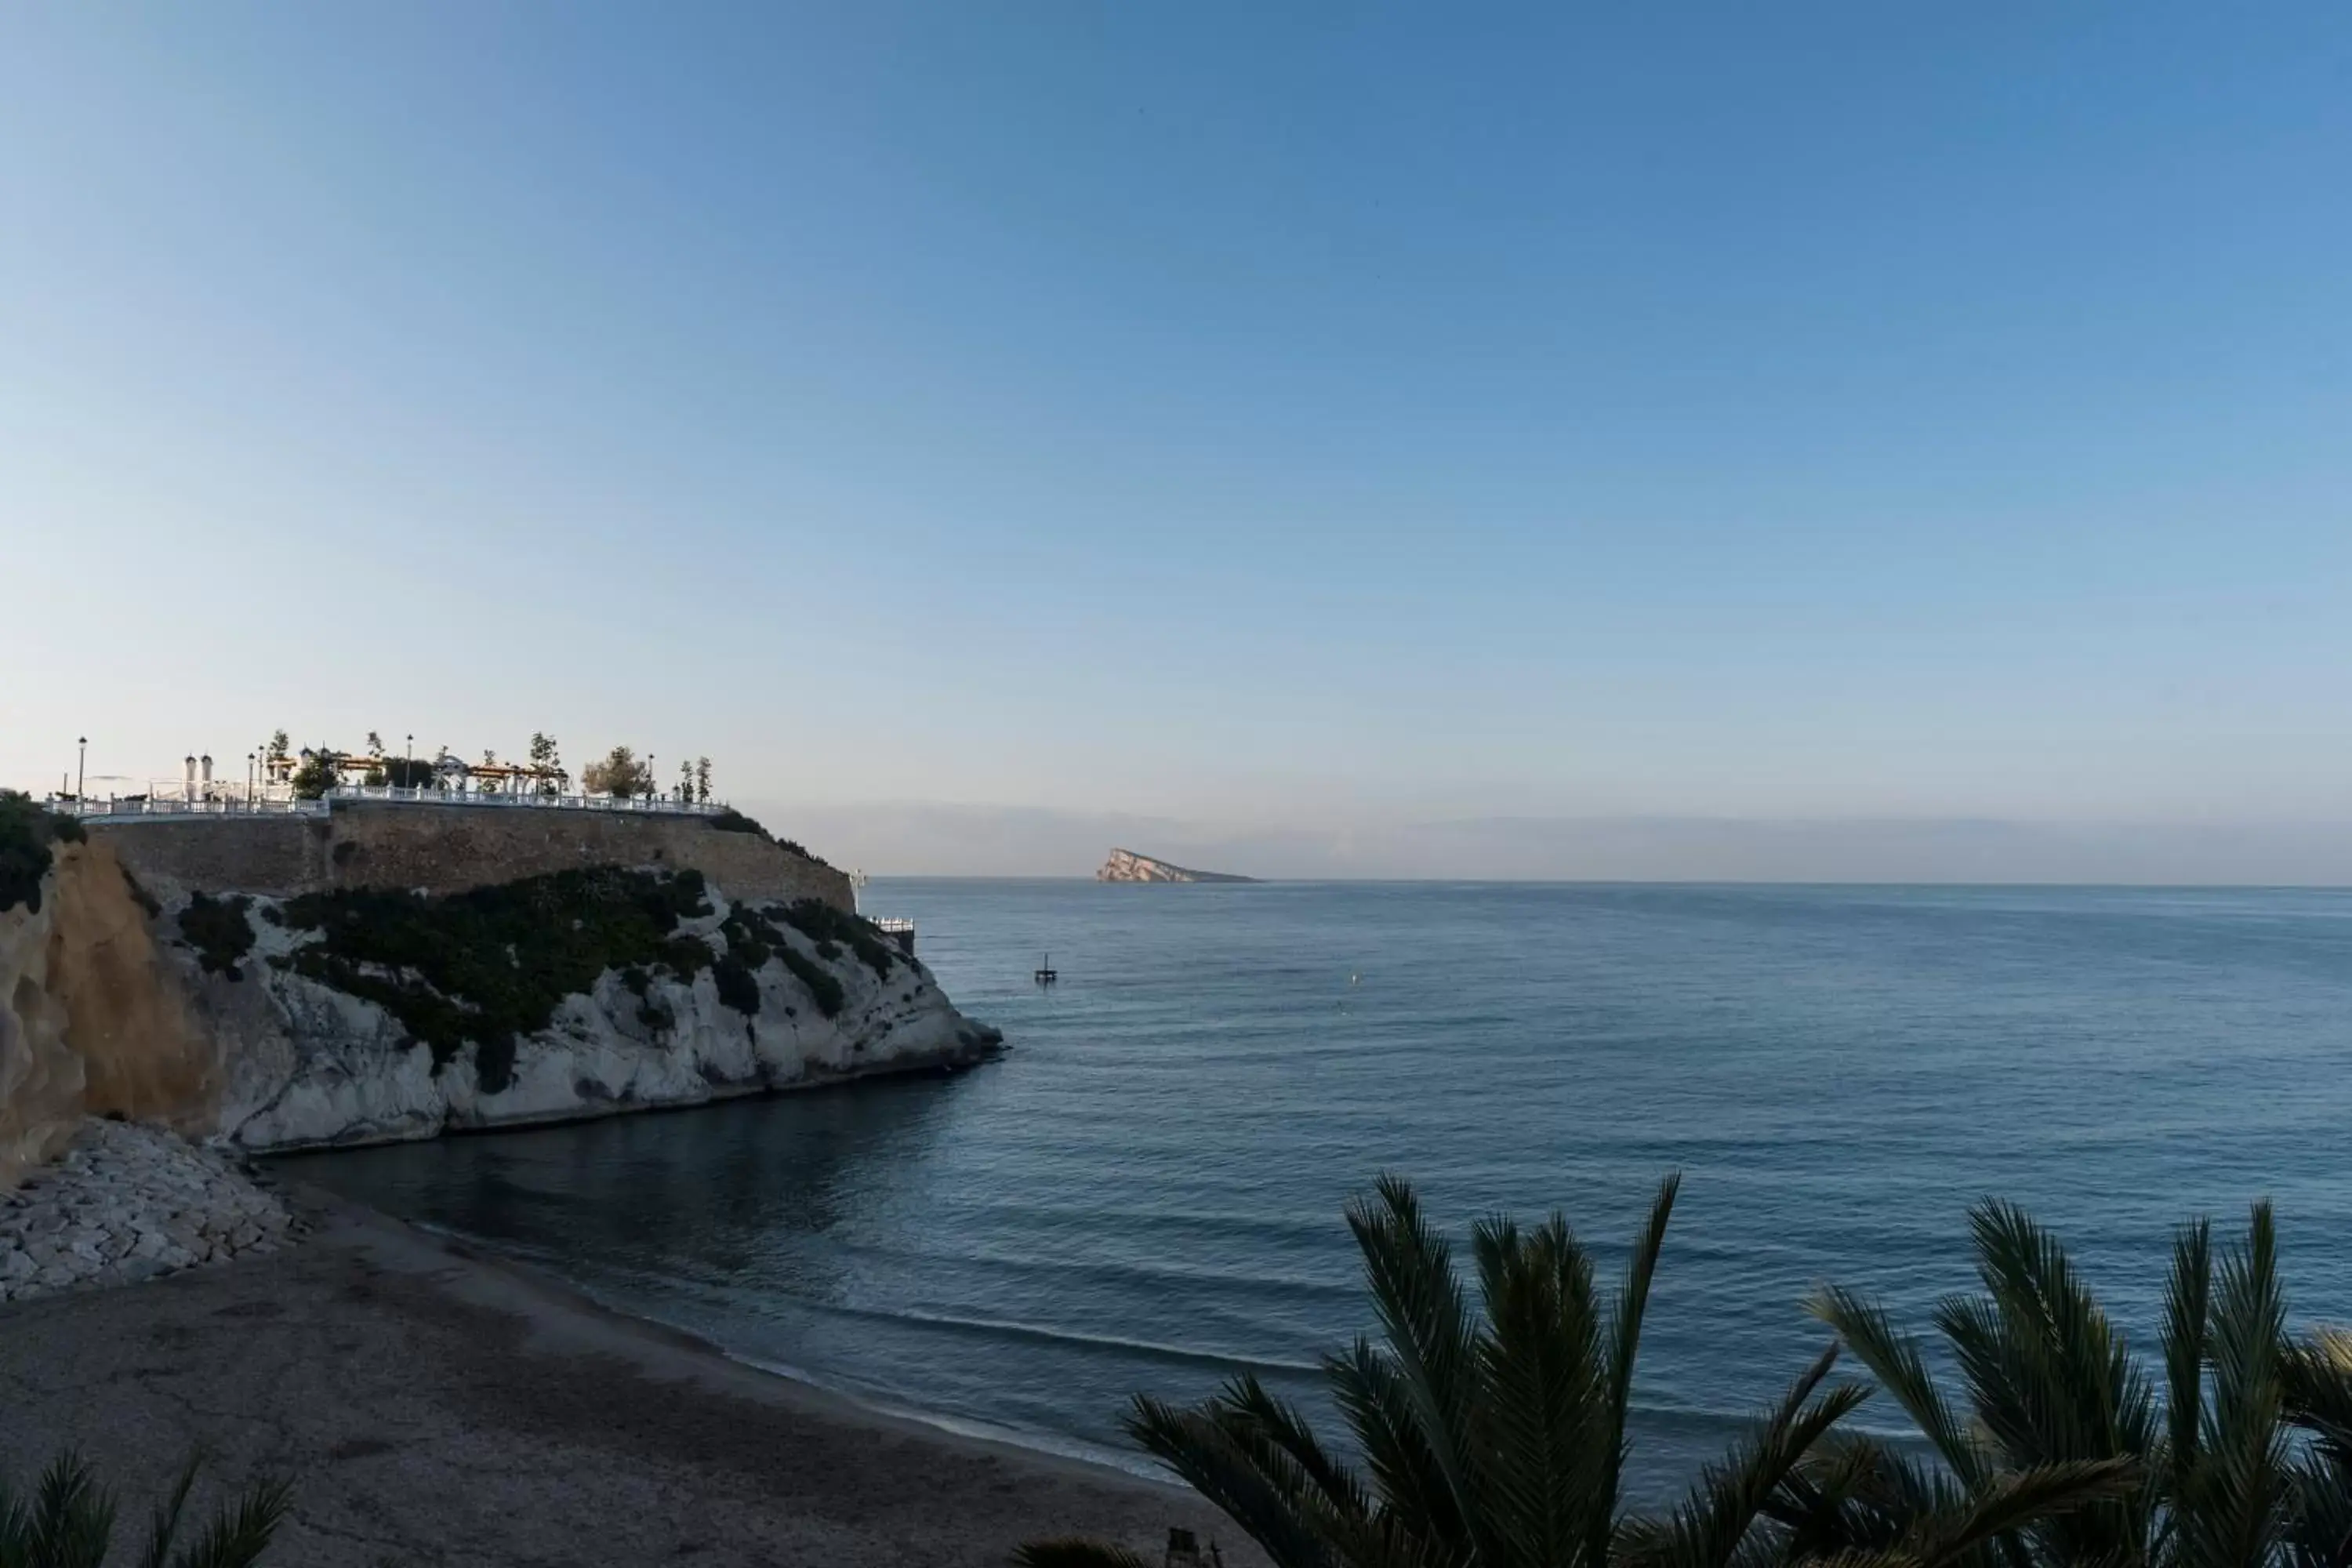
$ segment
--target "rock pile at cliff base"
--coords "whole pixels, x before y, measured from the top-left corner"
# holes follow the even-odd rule
[[[222,1155],[157,1128],[92,1119],[86,1121],[64,1156],[0,1199],[0,1302],[82,1287],[124,1284],[248,1253],[274,1251],[288,1239],[293,1225],[284,1205]]]

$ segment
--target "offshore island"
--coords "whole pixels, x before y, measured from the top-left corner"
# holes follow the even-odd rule
[[[320,752],[257,759],[246,780],[214,780],[210,759],[187,758],[183,776],[119,800],[0,795],[0,1382],[18,1453],[55,1452],[104,1432],[110,1458],[139,1475],[167,1475],[199,1447],[226,1476],[290,1475],[297,1491],[277,1557],[312,1563],[638,1560],[997,1563],[1047,1521],[1145,1542],[1174,1523],[1212,1523],[1198,1499],[1118,1472],[935,1429],[733,1362],[691,1335],[608,1312],[557,1279],[327,1194],[272,1154],[665,1109],[889,1074],[961,1072],[997,1055],[1003,1036],[958,1011],[915,954],[912,925],[860,914],[854,879],[699,792],[624,775],[619,791],[579,791],[560,769]]]
[[[1096,880],[1107,882],[1170,883],[1252,883],[1258,879],[1249,877],[1186,868],[1115,847],[1105,864],[1096,871]]]

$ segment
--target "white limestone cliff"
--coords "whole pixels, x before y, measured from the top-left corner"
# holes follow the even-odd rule
[[[527,1124],[677,1106],[878,1073],[961,1069],[996,1053],[1002,1036],[959,1013],[919,961],[895,955],[883,976],[850,951],[778,921],[768,933],[839,984],[843,1001],[830,1019],[779,956],[751,971],[761,1002],[751,1014],[722,1004],[712,968],[683,980],[656,966],[635,973],[642,994],[612,970],[558,1005],[546,1027],[517,1039],[511,1069],[495,1089],[485,1087],[470,1044],[442,1064],[382,1006],[300,973],[283,960],[319,935],[273,922],[276,900],[229,897],[249,926],[254,946],[236,964],[206,966],[178,922],[201,889],[134,883],[105,845],[59,845],[37,910],[21,902],[0,913],[0,1193],[66,1148],[89,1115],[160,1125],[193,1140],[224,1139],[250,1152],[435,1137],[445,1131]],[[733,907],[719,886],[703,881],[709,911],[683,921],[675,934],[727,951],[721,926]]]
[[[215,1131],[254,1152],[435,1137],[445,1131],[523,1125],[681,1106],[874,1074],[965,1068],[995,1054],[1002,1035],[958,1012],[920,963],[902,957],[884,978],[845,951],[828,962],[814,941],[787,927],[780,936],[841,983],[845,998],[835,1017],[824,1018],[808,989],[775,957],[754,972],[761,1005],[751,1016],[722,1004],[710,970],[686,980],[654,973],[642,997],[608,969],[587,994],[565,997],[547,1027],[519,1039],[509,1080],[495,1093],[483,1089],[471,1046],[435,1071],[432,1057],[384,1008],[274,963],[310,938],[268,921],[272,900],[255,899],[251,910],[257,945],[236,979],[203,972],[192,953],[183,962],[186,983],[223,1053],[227,1076]],[[706,888],[712,912],[680,928],[724,949],[719,928],[731,907],[719,888]]]

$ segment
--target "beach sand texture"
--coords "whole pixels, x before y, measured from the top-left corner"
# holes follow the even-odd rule
[[[286,1194],[314,1235],[296,1248],[125,1289],[53,1297],[0,1309],[0,1454],[20,1479],[66,1444],[80,1446],[126,1495],[126,1519],[139,1519],[192,1447],[205,1448],[213,1489],[268,1473],[295,1480],[294,1513],[268,1560],[328,1568],[405,1564],[1004,1564],[1016,1543],[1040,1534],[1084,1531],[1158,1552],[1171,1523],[1214,1534],[1235,1566],[1255,1562],[1226,1522],[1187,1492],[1081,1463],[943,1432],[727,1361],[690,1337],[608,1312],[558,1284],[307,1188]]]

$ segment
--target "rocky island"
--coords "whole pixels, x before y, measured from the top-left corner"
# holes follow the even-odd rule
[[[1096,880],[1109,882],[1187,883],[1250,883],[1257,879],[1247,877],[1184,868],[1123,848],[1113,847],[1108,859],[1096,873]]]

